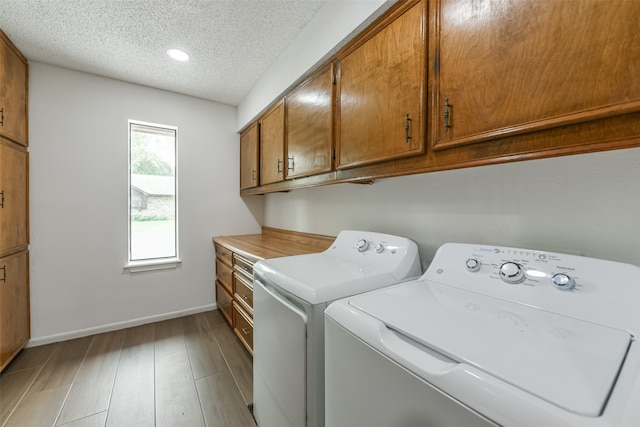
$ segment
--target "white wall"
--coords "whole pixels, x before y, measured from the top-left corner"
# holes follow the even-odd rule
[[[214,255],[211,236],[259,232],[262,219],[262,200],[258,198],[243,201],[239,196],[239,138],[236,132],[237,119],[235,108],[203,100],[32,62],[30,66],[30,171],[31,293],[32,345],[212,308],[214,304]],[[180,245],[182,266],[176,269],[137,274],[130,274],[123,270],[127,257],[127,119],[132,119],[178,126]]]
[[[380,180],[372,185],[342,184],[267,195],[265,203],[265,225],[315,233],[334,235],[343,229],[363,229],[407,236],[418,242],[423,263],[429,263],[439,245],[448,242],[460,242],[504,245],[584,255],[640,265],[640,148],[439,172]]]

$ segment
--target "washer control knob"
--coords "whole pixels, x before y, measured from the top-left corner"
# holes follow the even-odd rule
[[[382,243],[378,243],[375,247],[375,251],[378,253],[382,253],[385,249],[385,247]]]
[[[564,273],[558,273],[553,275],[551,280],[555,287],[562,290],[570,290],[574,288],[576,284],[574,278]]]
[[[466,260],[466,269],[471,272],[475,272],[479,271],[481,264],[477,259],[471,258]]]
[[[367,250],[369,246],[369,242],[365,239],[361,239],[357,242],[356,246],[359,252],[363,252]]]
[[[525,273],[523,268],[520,264],[513,262],[506,262],[500,266],[499,273],[500,278],[506,283],[515,284],[519,283],[523,281],[525,277]]]

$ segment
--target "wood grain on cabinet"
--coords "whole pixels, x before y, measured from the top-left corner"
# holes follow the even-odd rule
[[[640,33],[638,29],[640,2],[603,0],[542,2],[537,0],[510,2],[490,0],[437,0],[432,3],[433,47],[432,146],[436,150],[454,147],[640,111]]]
[[[222,262],[218,259],[216,259],[216,277],[219,282],[224,286],[229,294],[233,294],[233,285],[232,287],[233,279],[233,269]]]
[[[225,318],[229,324],[229,325],[233,325],[233,317],[232,305],[233,297],[229,294],[224,286],[218,281],[216,281],[216,302],[218,307]]]
[[[1,372],[26,344],[30,338],[29,293],[28,283],[29,277],[29,255],[28,250],[0,258],[0,370]]]
[[[405,2],[384,20],[368,30],[362,37],[363,43],[353,45],[339,56],[336,128],[337,169],[341,169],[403,157],[411,156],[423,153],[425,148],[424,137],[426,113],[426,0]]]
[[[17,49],[4,33],[0,29],[0,135],[24,146],[28,145],[27,105],[28,89],[28,64],[26,59]]]
[[[281,100],[263,116],[260,122],[260,155],[261,159],[260,166],[260,183],[265,184],[281,181],[284,179],[284,168],[286,168],[286,162],[284,162],[284,140],[285,136],[284,107],[284,100]]]
[[[27,249],[28,241],[28,153],[24,147],[0,140],[0,256]]]
[[[333,135],[334,93],[334,75],[333,64],[330,64],[293,90],[286,98],[286,116],[287,134],[286,143],[287,163],[286,178],[300,177],[332,171]]]
[[[257,121],[241,133],[240,140],[240,190],[258,186],[259,164],[259,129]]]
[[[246,314],[236,301],[233,301],[233,308],[234,332],[253,357],[253,321],[251,317]]]

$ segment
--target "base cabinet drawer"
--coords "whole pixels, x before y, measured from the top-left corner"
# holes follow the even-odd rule
[[[233,303],[234,329],[235,333],[252,356],[253,354],[253,322],[249,315],[247,315],[238,303],[234,301]]]
[[[233,318],[232,297],[220,283],[219,281],[216,281],[216,299],[217,305],[223,315],[229,323],[231,325],[233,325]]]
[[[220,260],[229,266],[233,266],[232,265],[233,252],[230,250],[220,245],[216,244],[215,245],[215,250],[216,258]]]
[[[222,262],[218,259],[216,259],[216,277],[222,286],[224,286],[229,294],[233,294],[233,269]]]
[[[253,291],[252,284],[247,281],[242,275],[236,273],[234,276],[235,289],[234,298],[251,317],[253,316]]]

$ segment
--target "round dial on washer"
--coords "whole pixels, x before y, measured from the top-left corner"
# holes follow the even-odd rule
[[[356,246],[359,252],[363,252],[367,250],[369,246],[369,242],[365,239],[361,239],[357,242]]]
[[[525,273],[523,268],[520,264],[513,262],[506,262],[500,266],[499,273],[501,279],[507,283],[514,284],[519,283],[523,281],[525,277]]]
[[[385,247],[382,243],[378,243],[375,247],[375,251],[378,253],[382,253],[385,249]]]
[[[559,289],[564,290],[570,290],[574,288],[576,283],[572,276],[563,273],[558,273],[553,275],[551,280],[554,285]]]
[[[480,268],[481,264],[477,259],[471,258],[466,260],[466,269],[471,272],[477,272]]]

